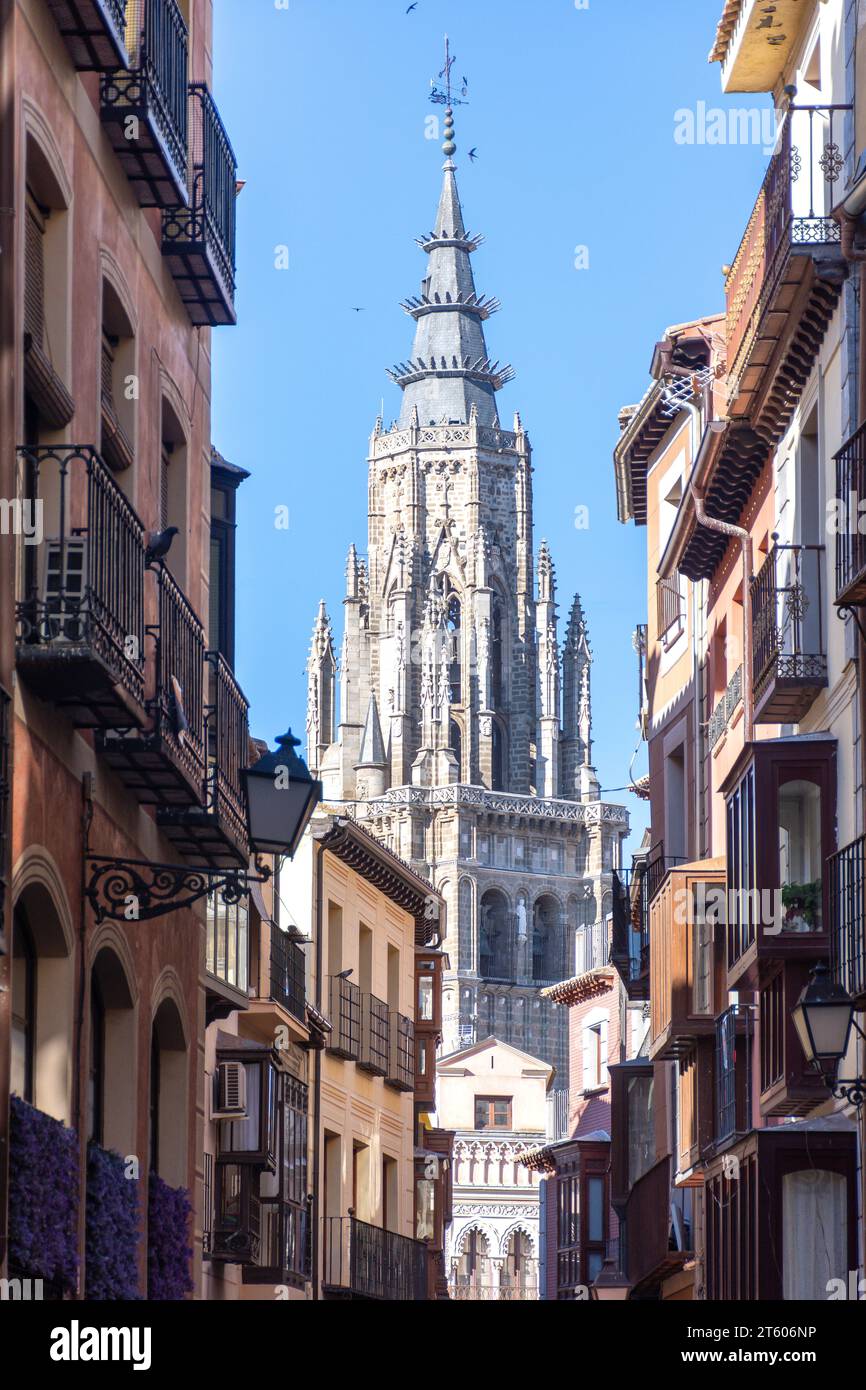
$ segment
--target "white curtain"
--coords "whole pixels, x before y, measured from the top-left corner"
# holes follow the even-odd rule
[[[785,1300],[826,1300],[828,1282],[833,1279],[848,1280],[847,1185],[843,1175],[825,1170],[806,1170],[787,1174],[783,1177],[783,1296]]]

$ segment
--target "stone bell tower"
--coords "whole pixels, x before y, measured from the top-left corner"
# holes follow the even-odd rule
[[[503,429],[496,398],[515,373],[488,352],[484,330],[500,302],[476,290],[472,261],[484,238],[467,230],[456,181],[454,117],[450,101],[445,109],[443,182],[432,231],[417,240],[426,262],[419,292],[401,305],[415,325],[411,356],[388,373],[403,393],[400,417],[389,429],[377,419],[368,457],[368,536],[366,560],[350,548],[347,566],[338,722],[327,747],[327,710],[333,707],[333,653],[328,616],[322,607],[315,626],[309,666],[308,751],[327,798],[354,803],[356,816],[442,890],[447,906],[446,1050],[491,1033],[554,1064],[558,1086],[567,1086],[566,1016],[541,995],[542,987],[574,973],[582,938],[603,924],[610,881],[628,825],[624,807],[602,804],[591,758],[591,650],[580,600],[574,599],[564,650],[560,651],[555,569],[546,541],[533,550],[532,449],[519,415]]]

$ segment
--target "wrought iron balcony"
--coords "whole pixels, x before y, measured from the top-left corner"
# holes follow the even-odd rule
[[[174,207],[187,202],[188,86],[188,33],[177,0],[127,0],[127,32],[129,36],[129,64],[103,76],[101,88],[101,118],[114,150],[135,191],[141,206]]]
[[[329,978],[329,1010],[332,1032],[328,1037],[327,1048],[329,1052],[346,1060],[358,1060],[360,1045],[361,991],[357,985],[337,975]]]
[[[774,536],[772,547],[751,586],[753,677],[756,723],[799,723],[819,693],[828,684],[825,634],[823,628],[823,584],[824,546],[780,545]]]
[[[840,246],[840,227],[831,214],[841,192],[846,142],[844,128],[851,106],[793,106],[787,111],[763,184],[726,282],[728,395],[730,418],[747,418],[771,437],[779,437],[788,423],[796,399],[807,378],[835,306],[846,269]]]
[[[707,739],[710,750],[714,749],[721,739],[732,719],[734,712],[742,700],[742,667],[738,667],[731,678],[724,693],[719,699],[707,726]]]
[[[478,1268],[468,1273],[463,1271],[461,1259],[452,1259],[448,1289],[451,1301],[537,1301],[539,1297],[539,1265],[537,1260],[525,1256],[518,1271],[509,1271],[502,1262],[483,1257],[479,1261]]]
[[[164,808],[158,814],[158,821],[185,857],[201,859],[217,867],[230,867],[248,862],[249,849],[241,771],[249,762],[248,702],[240,689],[228,664],[219,652],[206,654],[207,703],[204,716],[207,768],[203,781],[203,803],[185,808]]]
[[[271,997],[301,1023],[305,1021],[306,994],[305,989],[306,962],[303,949],[284,932],[272,924],[270,935],[270,981]]]
[[[834,977],[858,1003],[866,999],[866,836],[861,836],[828,859],[827,866],[830,918],[831,954]]]
[[[331,1217],[324,1220],[323,1288],[329,1296],[392,1301],[420,1301],[426,1298],[427,1276],[427,1252],[424,1243],[361,1221],[354,1217]]]
[[[128,56],[125,41],[127,0],[47,0],[76,70],[108,72],[128,64]]]
[[[189,84],[190,159],[188,181],[191,205],[168,208],[163,215],[162,248],[192,322],[197,326],[234,324],[237,163],[226,132],[209,89],[202,83]]]
[[[160,819],[171,816],[179,808],[202,807],[205,782],[205,730],[203,697],[205,658],[204,630],[201,622],[170,572],[162,564],[157,571],[158,597],[158,623],[148,630],[156,644],[153,691],[146,705],[151,720],[146,730],[133,729],[100,736],[98,747],[125,785],[135,792],[142,803],[159,807]]]
[[[37,694],[64,709],[78,727],[113,729],[144,723],[145,673],[144,577],[145,545],[143,524],[93,447],[55,446],[19,449],[20,480],[19,497],[14,504],[24,532],[20,546],[19,595],[16,606],[18,670]]]
[[[361,1002],[361,1036],[358,1066],[376,1075],[384,1076],[388,1072],[390,1052],[390,1017],[388,1005],[371,994],[363,994]]]
[[[649,996],[649,949],[648,922],[645,900],[645,863],[634,860],[632,869],[616,871],[612,874],[612,928],[610,961],[619,974],[631,1000],[647,1000]]]
[[[414,1026],[411,1021],[395,1011],[391,1011],[388,1064],[385,1078],[386,1084],[398,1090],[410,1092],[414,1090],[415,1074],[415,1049]]]
[[[835,602],[837,606],[846,607],[866,604],[866,534],[859,529],[861,501],[866,500],[866,422],[848,440],[835,457],[836,467],[836,498],[842,509],[836,532],[836,589]]]

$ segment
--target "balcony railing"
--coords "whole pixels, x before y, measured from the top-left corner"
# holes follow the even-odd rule
[[[755,717],[758,722],[797,723],[809,709],[819,690],[827,685],[827,664],[825,636],[823,626],[823,582],[824,546],[781,545],[774,536],[773,545],[751,586],[753,671]]]
[[[861,836],[828,859],[827,869],[830,911],[831,954],[834,978],[843,985],[852,997],[859,1000],[866,996],[866,836]]]
[[[537,1260],[527,1258],[522,1261],[520,1270],[513,1272],[504,1269],[500,1263],[485,1259],[479,1262],[478,1268],[470,1273],[462,1272],[460,1259],[453,1260],[449,1285],[449,1298],[454,1301],[537,1301],[539,1297],[539,1272]]]
[[[631,869],[614,872],[612,876],[612,926],[610,960],[620,975],[631,999],[648,999],[648,975],[648,920],[646,906],[645,863],[636,859]]]
[[[414,1026],[411,1021],[395,1011],[391,1011],[390,1017],[388,1066],[385,1078],[387,1084],[401,1091],[414,1091],[415,1065],[415,1049]]]
[[[643,1174],[632,1187],[625,1208],[625,1236],[621,1241],[621,1258],[625,1261],[623,1269],[633,1289],[643,1283],[656,1281],[682,1267],[688,1256],[688,1249],[676,1249],[672,1240],[672,1207],[671,1158],[666,1156]],[[687,1214],[684,1208],[682,1226],[685,1246],[690,1244]]]
[[[107,71],[126,66],[128,58],[125,42],[127,0],[47,0],[76,69],[90,71]]]
[[[357,985],[338,975],[329,978],[329,1008],[332,1031],[328,1037],[327,1050],[332,1053],[347,1060],[357,1060],[360,1046],[361,992]]]
[[[661,577],[656,584],[657,606],[657,627],[659,639],[671,640],[682,627],[684,616],[683,596],[681,592],[679,574],[673,578]]]
[[[835,603],[840,606],[866,603],[866,534],[859,529],[861,501],[866,500],[866,421],[836,454],[836,496],[841,512],[836,531],[836,590]]]
[[[841,187],[839,181],[844,169],[844,121],[851,107],[838,105],[792,107],[786,114],[763,184],[726,284],[728,364],[735,395],[768,304],[781,279],[781,273],[790,254],[813,255],[823,247],[838,246],[841,238],[840,226],[831,215]]]
[[[16,516],[28,524],[20,547],[19,596],[16,608],[18,665],[38,694],[67,709],[73,722],[82,727],[109,728],[142,722],[144,710],[144,596],[145,550],[143,525],[94,448],[59,446],[19,449],[22,476]],[[27,528],[31,528],[42,544],[30,544]]]
[[[354,1217],[332,1217],[324,1220],[323,1286],[330,1292],[366,1299],[398,1301],[417,1301],[426,1299],[427,1252],[424,1243],[361,1221]]]
[[[101,91],[101,116],[114,149],[142,206],[174,207],[187,202],[188,88],[188,33],[177,0],[128,0],[129,67],[120,68],[103,76]]]
[[[185,769],[192,786],[200,790],[204,781],[204,674],[205,642],[203,625],[182,590],[164,565],[158,572],[159,600],[159,621],[156,633],[156,690],[151,706],[156,734],[170,748],[177,765]]]
[[[374,1074],[383,1076],[387,1073],[389,1064],[390,1030],[390,1018],[388,1005],[371,994],[363,994],[361,1006],[361,1036],[358,1066]]]
[[[189,90],[190,148],[189,184],[191,205],[169,208],[163,215],[162,248],[194,325],[234,324],[237,161],[209,89],[202,83],[191,83]]]
[[[707,726],[707,739],[710,750],[714,749],[721,739],[742,699],[742,667],[738,667],[731,678],[725,691],[719,699]]]
[[[287,1009],[294,1017],[303,1022],[305,1018],[305,985],[306,963],[303,949],[284,932],[272,924],[270,935],[270,986],[273,999]]]
[[[733,1136],[749,1128],[750,1119],[751,1053],[751,1018],[748,1009],[738,1005],[732,1005],[716,1020],[716,1049],[715,1053],[716,1083],[715,1143],[725,1142]]]

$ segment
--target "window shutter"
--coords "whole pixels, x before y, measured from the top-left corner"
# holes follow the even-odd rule
[[[28,197],[26,206],[25,239],[24,329],[40,349],[44,349],[44,293],[45,281],[44,258],[44,239],[45,223],[32,199]]]
[[[608,1061],[608,1020],[604,1019],[601,1023],[601,1073],[599,1077],[599,1084],[605,1085],[609,1084]]]
[[[582,1033],[583,1079],[583,1089],[589,1089],[595,1084],[594,1067],[594,1054],[595,1040],[592,1028],[588,1026],[584,1026]]]
[[[591,967],[587,958],[587,933],[585,928],[579,928],[576,934],[576,975],[582,975]]]

